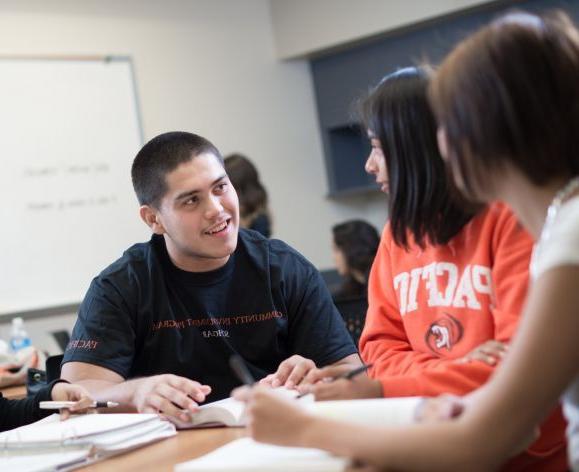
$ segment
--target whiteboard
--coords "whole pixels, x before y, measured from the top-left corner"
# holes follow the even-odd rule
[[[138,204],[132,189],[130,170],[133,159],[143,143],[131,61],[127,58],[85,60],[0,58],[0,223],[0,315],[20,313],[77,304],[82,300],[92,278],[117,258],[133,243],[147,239],[149,232],[138,216]]]

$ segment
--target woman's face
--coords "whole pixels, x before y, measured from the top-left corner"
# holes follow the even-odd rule
[[[346,276],[349,272],[347,263],[344,254],[340,248],[333,242],[332,250],[333,248],[333,256],[336,269],[341,276]]]
[[[371,150],[369,155],[365,164],[365,171],[369,174],[375,176],[375,180],[379,185],[382,192],[387,193],[389,192],[389,185],[385,159],[380,141],[370,132],[367,133],[370,140]]]

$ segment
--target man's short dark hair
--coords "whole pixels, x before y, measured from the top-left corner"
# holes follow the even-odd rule
[[[158,207],[167,190],[166,176],[180,165],[188,162],[200,154],[211,153],[223,164],[223,159],[219,151],[210,141],[196,134],[178,131],[161,134],[146,143],[136,156],[132,164],[131,175],[134,189],[140,204]]]

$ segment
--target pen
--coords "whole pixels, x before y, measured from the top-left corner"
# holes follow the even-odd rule
[[[250,386],[254,384],[255,380],[249,370],[246,364],[241,357],[237,354],[232,354],[229,360],[230,366],[236,375],[243,384]]]
[[[333,380],[341,379],[345,379],[349,380],[358,375],[366,371],[374,365],[372,364],[366,364],[352,370],[346,373],[332,379]]]
[[[38,404],[40,409],[59,409],[70,408],[78,402],[73,401],[42,401]],[[110,401],[103,402],[94,402],[86,408],[111,408],[119,406],[119,403]]]

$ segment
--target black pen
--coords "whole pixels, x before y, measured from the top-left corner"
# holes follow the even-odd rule
[[[248,386],[252,386],[255,382],[255,380],[252,375],[243,359],[238,354],[234,354],[230,356],[229,361],[230,366],[236,375],[242,383]]]
[[[337,377],[335,377],[331,380],[344,379],[350,380],[354,377],[366,371],[374,365],[372,364],[366,364],[352,370],[348,372]]]

